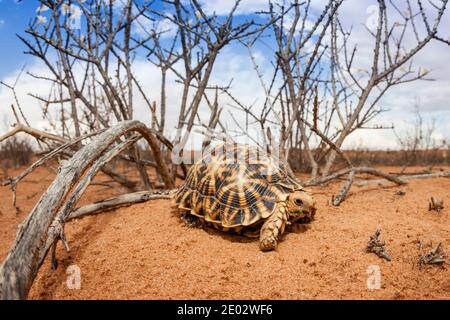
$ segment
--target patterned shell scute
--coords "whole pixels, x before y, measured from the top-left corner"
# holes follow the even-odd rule
[[[180,208],[191,210],[191,213],[213,223],[219,224],[225,227],[247,226],[271,215],[277,202],[285,199],[287,193],[302,188],[286,172],[281,164],[257,148],[253,148],[242,145],[220,145],[204,156],[202,160],[193,165],[190,169],[184,184],[179,189],[176,196],[176,200]]]

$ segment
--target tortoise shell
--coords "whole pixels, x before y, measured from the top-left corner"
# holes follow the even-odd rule
[[[178,190],[174,199],[180,209],[190,210],[190,213],[206,221],[225,228],[233,228],[252,225],[268,217],[273,213],[276,203],[285,200],[288,193],[303,189],[276,158],[258,148],[245,145],[229,144],[222,144],[206,153],[202,159],[189,168],[187,177],[184,183]]]

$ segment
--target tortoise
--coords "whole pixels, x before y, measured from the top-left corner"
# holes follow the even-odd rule
[[[316,212],[315,201],[310,193],[302,187],[277,158],[257,147],[233,143],[225,143],[211,149],[204,154],[203,158],[190,167],[185,181],[178,189],[175,194],[175,201],[177,206],[183,213],[184,219],[194,224],[198,222],[212,226],[220,230],[233,232],[251,237],[259,236],[260,240],[259,246],[262,251],[274,250],[287,225],[295,222],[300,223],[308,223],[312,221]]]

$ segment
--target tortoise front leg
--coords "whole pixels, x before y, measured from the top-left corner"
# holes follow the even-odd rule
[[[273,214],[269,217],[267,219],[263,225],[260,232],[260,249],[263,251],[268,251],[273,250],[276,248],[279,237],[284,231],[287,220],[287,212],[286,208],[284,204],[278,204]]]

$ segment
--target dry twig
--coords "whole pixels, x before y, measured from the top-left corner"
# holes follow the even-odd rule
[[[381,231],[378,227],[373,235],[371,237],[370,235],[370,239],[366,247],[365,251],[369,253],[375,253],[378,257],[388,260],[386,261],[391,261],[391,258],[386,251],[385,246],[385,242],[380,240],[379,238]]]
[[[444,204],[443,200],[438,198],[432,197],[430,198],[429,207],[429,211],[433,211],[432,210],[439,212],[444,209]]]
[[[442,243],[438,243],[436,247],[433,248],[432,243],[430,243],[428,252],[424,252],[424,249],[422,243],[420,243],[419,250],[420,251],[419,256],[419,267],[421,268],[427,265],[443,264],[445,261],[446,255],[443,250],[442,247]]]
[[[92,215],[115,209],[124,206],[128,206],[133,204],[147,201],[151,200],[162,199],[171,199],[171,191],[170,190],[166,191],[143,191],[132,193],[122,195],[97,202],[81,207],[70,213],[65,222],[80,218],[88,215]]]

